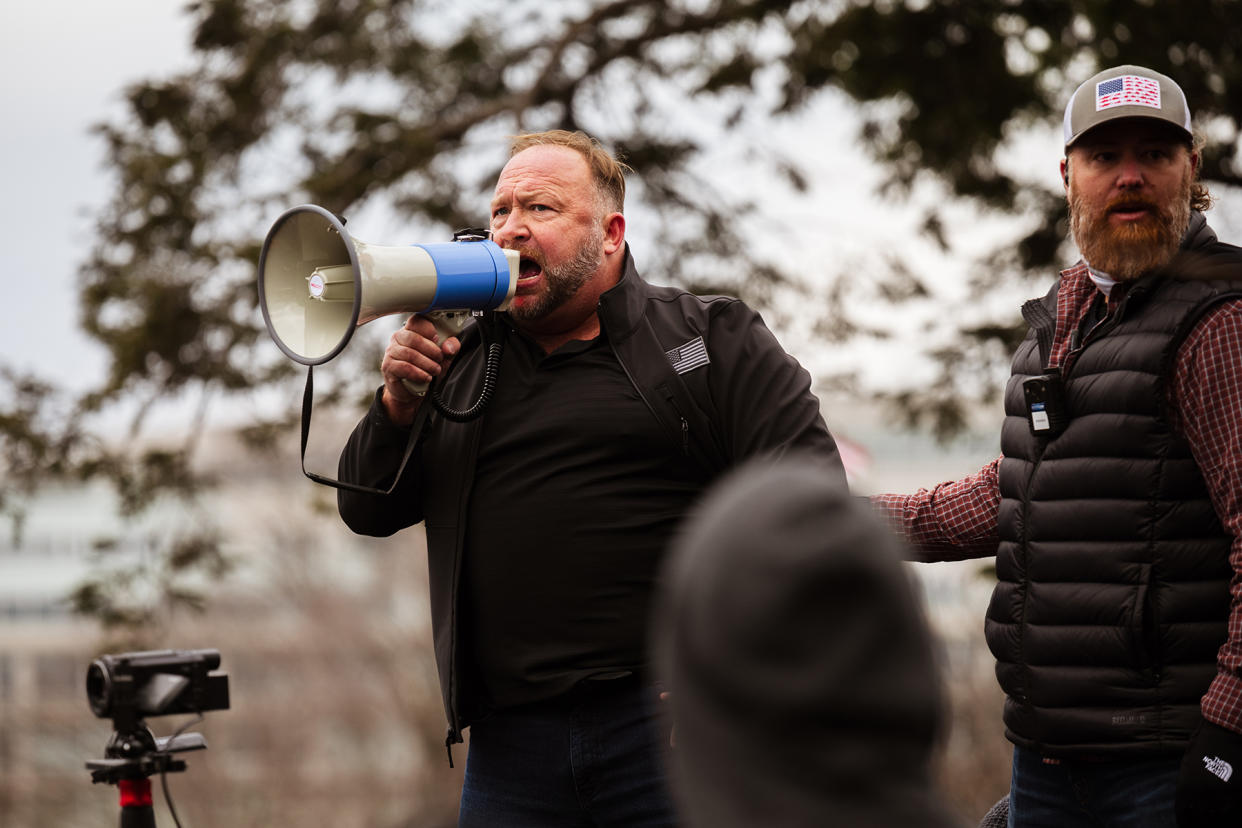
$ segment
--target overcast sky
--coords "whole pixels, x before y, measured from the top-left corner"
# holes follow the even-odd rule
[[[105,202],[110,184],[103,170],[103,142],[90,133],[91,126],[117,110],[126,83],[188,65],[188,25],[180,0],[111,0],[102,3],[79,0],[10,1],[0,11],[0,112],[5,126],[0,134],[0,180],[4,183],[0,204],[0,264],[6,298],[0,304],[0,353],[14,367],[58,379],[64,386],[78,389],[98,383],[104,369],[103,352],[79,331],[75,272],[89,251],[93,213]]]

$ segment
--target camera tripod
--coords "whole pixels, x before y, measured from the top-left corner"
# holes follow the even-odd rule
[[[206,749],[207,743],[202,734],[177,732],[168,737],[156,738],[140,719],[136,727],[124,732],[115,730],[105,749],[105,758],[86,762],[87,769],[91,771],[92,782],[116,785],[119,792],[120,828],[155,828],[155,822],[150,777],[156,773],[160,774],[166,802],[176,825],[180,824],[167,787],[166,774],[186,770],[186,762],[172,756],[176,753]],[[187,723],[186,727],[202,718]]]

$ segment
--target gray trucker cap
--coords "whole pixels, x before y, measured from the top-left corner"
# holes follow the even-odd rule
[[[1142,117],[1162,120],[1183,129],[1189,139],[1191,135],[1191,119],[1185,96],[1180,87],[1169,77],[1146,68],[1134,65],[1123,65],[1102,71],[1079,86],[1066,107],[1063,124],[1065,144],[1068,148],[1090,129],[1117,118]]]

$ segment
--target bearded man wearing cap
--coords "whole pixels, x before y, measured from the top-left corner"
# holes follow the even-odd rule
[[[1200,163],[1184,93],[1170,77],[1130,64],[1101,72],[1078,87],[1065,109],[1062,171],[1074,239],[1082,255],[1045,296],[1022,306],[1030,331],[1015,356],[1006,395],[1001,457],[973,476],[908,495],[879,495],[873,500],[924,561],[995,556],[998,581],[984,623],[1005,700],[1005,732],[1014,745],[1010,826],[1242,826],[1242,249],[1219,241],[1202,214],[1211,201],[1196,179]]]

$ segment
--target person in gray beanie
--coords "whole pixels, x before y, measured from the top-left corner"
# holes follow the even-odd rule
[[[958,824],[933,789],[928,765],[946,716],[936,657],[919,598],[901,561],[898,543],[866,505],[808,457],[747,464],[719,485],[685,525],[669,556],[653,622],[652,639],[674,729],[671,782],[683,818],[690,826],[888,826],[944,828]]]

